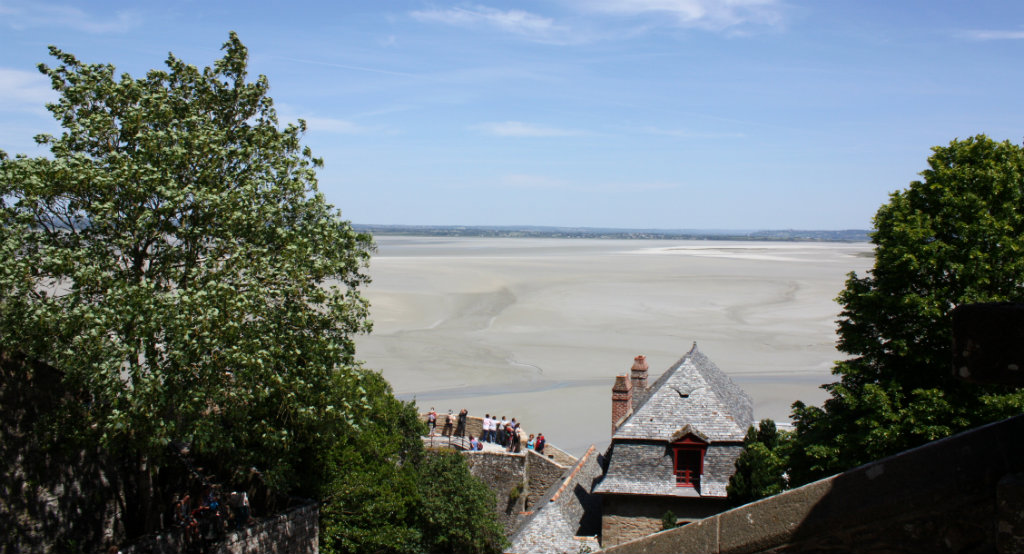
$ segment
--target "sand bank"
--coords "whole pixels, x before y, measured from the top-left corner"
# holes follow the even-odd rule
[[[627,372],[636,354],[647,354],[653,375],[662,373],[697,341],[700,348],[755,399],[755,417],[787,421],[791,402],[821,403],[825,396],[818,386],[831,380],[831,363],[840,356],[835,349],[834,321],[840,308],[833,302],[849,271],[865,272],[872,263],[869,244],[725,242],[711,241],[614,241],[559,239],[413,238],[381,237],[369,270],[374,282],[364,291],[372,304],[373,334],[357,339],[358,357],[385,375],[401,398],[416,399],[422,408],[467,409],[474,415],[488,413],[519,418],[529,432],[543,431],[551,441],[578,455],[592,443],[602,447],[609,441],[610,389],[615,375]]]

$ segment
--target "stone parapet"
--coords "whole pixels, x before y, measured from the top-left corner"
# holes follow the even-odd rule
[[[632,553],[726,554],[840,552],[1019,552],[1015,545],[1024,544],[1024,526],[1018,513],[1024,494],[1021,476],[1024,472],[1024,416],[1018,416],[955,435],[747,505],[680,527],[608,548],[604,552],[619,554]]]
[[[318,524],[319,510],[317,503],[312,502],[291,509],[279,515],[262,519],[245,528],[227,533],[222,539],[212,543],[208,543],[203,551],[209,554],[318,554],[319,528]],[[121,549],[121,554],[174,554],[190,551],[183,528],[173,530],[149,537],[131,546]]]
[[[495,493],[499,518],[505,529],[506,534],[511,533],[520,522],[528,495],[527,456],[523,454],[491,452],[467,452],[463,455],[472,475],[483,482]]]
[[[532,510],[539,501],[543,499],[545,494],[552,485],[559,480],[568,469],[568,467],[557,463],[552,460],[531,450],[527,450],[528,492],[525,507],[526,512]]]

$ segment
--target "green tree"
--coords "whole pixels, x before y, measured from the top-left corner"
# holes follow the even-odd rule
[[[744,451],[736,461],[736,472],[731,476],[727,487],[727,491],[730,502],[736,505],[744,504],[752,501],[779,493],[786,489],[788,484],[786,475],[791,439],[789,433],[778,431],[774,420],[764,419],[756,426],[750,427],[744,441]]]
[[[426,458],[419,436],[424,432],[412,405],[396,399],[385,379],[355,363],[353,336],[368,330],[367,305],[359,293],[372,246],[371,237],[354,232],[317,190],[315,171],[323,163],[301,144],[304,122],[280,127],[264,75],[247,82],[247,51],[233,32],[224,47],[224,58],[201,70],[170,55],[164,71],[152,70],[144,78],[115,77],[113,66],[86,64],[52,46],[57,67],[39,66],[61,96],[49,109],[65,129],[60,137],[41,135],[35,140],[50,149],[50,157],[0,156],[0,257],[0,349],[11,347],[60,368],[69,394],[47,430],[58,445],[101,445],[113,458],[131,460],[134,467],[119,493],[126,498],[125,522],[128,538],[156,529],[160,508],[169,505],[156,480],[173,444],[187,443],[193,455],[242,474],[257,466],[274,492],[293,492],[322,500],[325,552],[495,551],[504,544],[486,488],[470,476],[461,458]],[[440,497],[459,503],[444,507]],[[438,483],[433,469],[445,471]]]
[[[843,308],[838,323],[839,349],[852,357],[837,363],[833,371],[840,380],[824,387],[831,395],[822,408],[794,403],[795,442],[790,463],[792,480],[798,485],[987,422],[1022,412],[1024,393],[1000,386],[980,386],[955,380],[950,370],[951,310],[963,303],[1024,300],[1024,148],[980,135],[934,148],[922,181],[913,181],[907,190],[895,192],[875,216],[872,240],[876,247],[874,267],[867,276],[850,275],[838,299]]]
[[[320,537],[322,551],[328,553],[367,552],[496,553],[508,545],[497,516],[495,494],[471,475],[462,456],[454,452],[425,452],[420,436],[426,431],[412,404],[395,399],[388,384],[379,374],[367,372],[361,376],[361,387],[369,398],[366,407],[358,410],[359,431],[340,434],[324,458]]]
[[[496,499],[494,493],[481,482],[473,478],[461,455],[442,451],[427,454],[419,468],[421,502],[416,516],[423,521],[425,551],[440,553],[477,553],[500,552],[508,545],[503,529],[496,516]]]
[[[366,304],[358,293],[371,246],[370,236],[354,233],[317,191],[314,169],[322,163],[300,144],[304,123],[279,128],[265,76],[246,83],[246,49],[232,33],[222,59],[202,71],[170,55],[166,71],[151,70],[144,78],[114,77],[114,66],[82,64],[73,56],[51,46],[57,67],[40,66],[61,98],[47,107],[65,129],[61,137],[37,136],[37,142],[50,148],[51,157],[1,157],[0,194],[4,230],[0,338],[58,366],[73,389],[84,391],[88,399],[70,433],[136,459],[136,502],[151,514],[155,465],[172,441],[188,442],[196,452],[232,461],[237,467],[259,466],[272,486],[283,491],[298,486],[304,446],[322,425],[347,408],[328,401],[332,376],[354,366],[353,334],[367,329]]]

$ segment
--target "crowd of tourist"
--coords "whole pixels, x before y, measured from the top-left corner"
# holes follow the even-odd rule
[[[187,542],[190,547],[199,547],[209,541],[221,538],[226,532],[238,529],[250,523],[251,519],[249,498],[246,492],[231,492],[225,496],[221,493],[218,485],[206,485],[198,498],[194,498],[188,493],[175,500],[173,515],[176,525],[185,529]]]
[[[499,418],[486,413],[482,421],[482,431],[479,438],[469,434],[469,450],[484,450],[484,443],[497,444],[509,452],[521,452],[523,447],[520,425],[514,417],[508,421],[504,415]],[[466,437],[466,423],[468,416],[468,410],[463,408],[456,417],[451,409],[443,418],[441,435],[451,437]],[[537,435],[530,434],[525,446],[526,450],[534,450],[542,455],[547,441],[542,433]],[[430,437],[437,435],[437,428],[440,417],[433,406],[427,414]]]

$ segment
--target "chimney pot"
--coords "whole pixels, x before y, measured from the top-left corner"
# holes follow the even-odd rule
[[[631,379],[633,387],[638,389],[641,393],[646,390],[648,386],[648,371],[649,367],[646,361],[646,357],[643,355],[639,355],[634,358],[634,362],[631,371]]]

